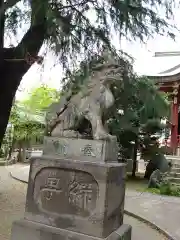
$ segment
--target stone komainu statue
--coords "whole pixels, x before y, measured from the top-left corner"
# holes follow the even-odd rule
[[[50,135],[56,137],[83,138],[90,138],[100,140],[106,140],[114,138],[114,136],[110,135],[104,125],[103,120],[103,116],[104,112],[114,104],[114,97],[110,89],[110,84],[114,81],[122,81],[123,74],[127,66],[129,67],[129,62],[120,57],[117,61],[112,57],[111,57],[106,51],[103,56],[104,61],[100,64],[94,66],[90,76],[84,81],[85,83],[81,86],[81,90],[76,94],[72,95],[67,101],[67,96],[62,96],[59,103],[54,103],[50,106],[49,111],[46,116],[47,120],[47,124]]]

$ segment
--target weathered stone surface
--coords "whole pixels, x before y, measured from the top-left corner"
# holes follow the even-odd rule
[[[25,220],[21,220],[13,223],[11,240],[61,240],[70,240],[68,239],[75,240],[100,240],[103,238],[99,238],[71,231],[58,228],[52,227],[46,225],[33,222]],[[131,227],[128,225],[120,225],[122,226],[112,233],[106,238],[103,239],[107,240],[131,240]]]
[[[99,161],[108,162],[117,162],[118,154],[118,150],[117,143],[116,139],[109,141],[96,140],[78,139],[61,138],[55,137],[45,137],[44,140],[44,144],[43,155],[47,155],[52,156],[52,155],[57,156],[64,158],[86,161],[90,161],[101,162]]]
[[[122,225],[123,221],[124,200],[125,190],[125,165],[116,163],[90,162],[57,158],[53,158],[48,156],[42,156],[41,158],[32,160],[31,164],[25,217],[26,219],[48,225],[53,227],[60,228],[86,234],[93,236],[105,238]]]
[[[111,90],[111,84],[117,81],[122,81],[126,69],[129,65],[128,61],[123,58],[113,56],[110,52],[106,49],[102,55],[101,60],[99,64],[91,65],[91,69],[94,71],[90,71],[87,77],[83,82],[76,83],[76,91],[78,86],[79,90],[74,92],[74,83],[70,84],[66,90],[66,92],[60,99],[60,103],[52,104],[46,116],[47,122],[47,127],[48,131],[51,136],[72,138],[83,137],[89,138],[90,137],[97,140],[111,140],[115,136],[110,135],[108,130],[105,125],[105,120],[107,120],[105,116],[108,110],[114,103],[114,98],[113,94]]]
[[[101,60],[98,65],[92,66],[92,70],[85,82],[81,84],[79,92],[73,91],[74,86],[69,86],[67,94],[62,97],[59,103],[55,104],[46,116],[47,124],[47,134],[52,137],[45,137],[44,144],[43,156],[31,159],[31,163],[28,186],[25,216],[23,221],[15,223],[13,227],[12,240],[43,240],[74,239],[88,238],[92,239],[97,238],[125,239],[127,240],[131,239],[131,228],[126,226],[122,226],[123,222],[124,201],[125,191],[125,164],[118,163],[118,153],[117,138],[109,133],[108,128],[105,123],[107,110],[114,104],[114,97],[110,87],[111,81],[121,81],[125,71],[129,63],[122,58],[118,58],[111,54],[106,49],[103,54]]]

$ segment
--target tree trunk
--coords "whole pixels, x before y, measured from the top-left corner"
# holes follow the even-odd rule
[[[2,79],[2,80],[0,83],[0,147],[4,136],[9,118],[10,113],[12,105],[12,102],[16,92],[16,88],[13,87],[12,81],[1,72],[3,72],[0,68],[0,75]],[[13,76],[12,77],[13,79]]]
[[[26,146],[24,141],[20,141],[19,144],[19,151],[18,158],[18,162],[22,162],[20,163],[25,162],[26,158]]]
[[[21,156],[22,158],[21,153],[21,143],[19,141],[18,148],[18,154],[17,161],[20,162],[21,162]]]
[[[47,6],[47,0],[43,0],[43,5],[40,0],[30,0],[31,12],[31,22],[30,26],[28,30],[19,43],[16,47],[4,48],[4,40],[5,18],[5,13],[0,14],[0,148],[2,142],[7,125],[13,101],[17,90],[23,76],[29,69],[34,62],[36,62],[38,53],[41,47],[46,36],[47,24],[46,14]],[[2,10],[5,0],[0,0],[0,10]],[[27,56],[31,57],[30,62]]]
[[[27,33],[26,33],[17,47],[9,48],[1,48],[3,46],[0,46],[0,78],[1,78],[0,85],[0,148],[2,143],[2,142],[6,129],[9,118],[12,105],[15,95],[22,78],[24,75],[35,61],[29,63],[26,58],[27,53],[28,54],[33,57],[37,57],[37,55],[43,43],[45,37],[46,29],[46,23],[40,23],[35,26],[31,26]],[[22,61],[17,61],[14,59],[22,59]]]
[[[14,63],[14,62],[3,61],[3,63],[0,68],[0,74],[1,78],[0,85],[0,147],[5,133],[9,118],[11,110],[12,105],[15,97],[16,92],[21,81],[22,77],[24,74],[29,68],[26,66],[27,64],[23,62]]]
[[[10,160],[12,156],[12,152],[14,151],[15,139],[13,137],[12,143],[9,149],[8,158],[8,160]]]
[[[132,177],[135,177],[136,173],[137,163],[137,157],[138,143],[138,138],[136,138],[134,146],[133,155],[133,164],[132,173]]]
[[[26,146],[24,142],[22,144],[22,162],[24,163],[26,159]]]

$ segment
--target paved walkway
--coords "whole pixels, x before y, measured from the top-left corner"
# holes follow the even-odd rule
[[[176,240],[180,240],[180,198],[176,197],[172,197],[157,195],[149,193],[143,192],[145,193],[142,193],[130,190],[126,190],[125,209],[130,212],[143,218],[154,224],[169,234],[172,238]]]
[[[143,193],[135,191],[129,190],[127,188],[126,192],[125,207],[126,210],[147,220],[154,224],[169,234],[173,238],[171,239],[180,240],[180,198],[175,197],[171,197],[156,195],[149,193]],[[23,168],[19,168],[18,165],[13,165],[15,166],[8,167],[14,176],[26,182],[28,181],[29,166],[24,166]],[[151,238],[152,240],[155,238]],[[165,238],[160,238],[163,239]]]
[[[10,177],[9,171],[16,170],[21,166],[15,165],[16,167],[9,166],[11,167],[0,167],[0,223],[0,240],[10,240],[11,228],[12,222],[19,219],[23,217],[24,211],[26,192],[27,188],[27,184],[17,181]],[[144,239],[144,235],[146,240],[163,240],[161,239],[168,240],[164,236],[157,231],[149,227],[148,225],[141,222],[134,218],[125,215],[124,222],[133,226],[132,240],[137,240]]]
[[[11,178],[8,171],[5,167],[0,167],[0,240],[9,240],[11,231],[12,222],[22,217],[24,213],[25,200],[26,194],[27,184],[22,183]]]

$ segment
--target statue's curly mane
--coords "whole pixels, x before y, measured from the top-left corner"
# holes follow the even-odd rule
[[[105,55],[98,64],[94,65],[91,64],[91,69],[86,69],[86,74],[79,72],[75,75],[73,81],[65,88],[69,90],[67,94],[64,95],[59,104],[59,110],[56,115],[53,119],[50,124],[51,132],[52,136],[61,136],[72,137],[77,136],[77,132],[86,132],[87,123],[89,122],[92,127],[92,135],[94,139],[105,139],[113,137],[105,130],[103,120],[102,120],[104,111],[108,108],[114,104],[114,98],[109,86],[112,81],[118,81],[122,80],[122,77],[128,66],[128,62],[121,58],[118,60],[107,55]],[[78,83],[76,86],[75,81],[76,79]]]

